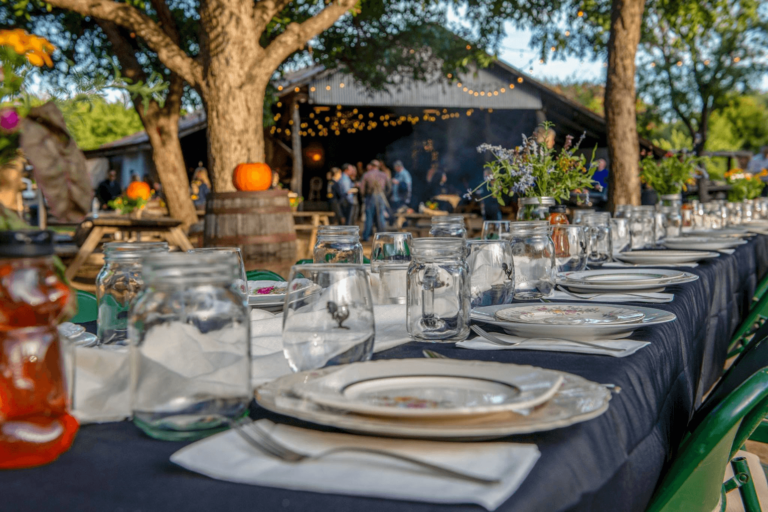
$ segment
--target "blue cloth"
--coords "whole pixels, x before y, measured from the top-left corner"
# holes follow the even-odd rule
[[[349,176],[343,173],[339,182],[339,186],[342,194],[344,194],[350,203],[354,201],[354,194],[350,192],[349,193],[350,189],[354,188],[354,184]]]
[[[383,196],[379,194],[374,194],[367,197],[365,201],[365,220],[364,229],[362,237],[362,241],[369,241],[375,221],[377,232],[385,232],[386,230],[385,218],[384,213],[386,209],[386,205]]]
[[[394,207],[394,203],[401,205],[410,203],[412,188],[412,178],[410,174],[406,169],[403,169],[399,172],[394,174],[392,179],[398,181],[397,186],[393,183],[391,199]]]
[[[608,168],[603,169],[595,171],[592,179],[600,184],[603,188],[605,190],[607,186],[608,182],[608,177],[610,172]]]
[[[676,313],[677,321],[640,330],[633,338],[652,342],[649,346],[626,358],[534,351],[471,351],[444,344],[411,343],[374,355],[374,359],[422,358],[422,349],[435,350],[451,358],[534,365],[574,373],[596,382],[620,385],[622,392],[613,395],[608,412],[593,420],[557,430],[507,438],[510,442],[535,443],[543,454],[519,490],[497,510],[501,512],[619,511],[644,512],[667,460],[681,438],[703,391],[709,388],[720,373],[730,337],[750,303],[758,278],[764,276],[768,262],[768,237],[758,236],[729,255],[724,255],[687,270],[700,276],[700,281],[668,288],[675,296],[673,303],[652,306]],[[32,469],[0,471],[3,512],[58,512],[72,510],[114,512],[121,510],[208,512],[215,510],[258,510],[263,512],[317,510],[382,512],[483,511],[478,505],[443,505],[297,491],[222,482],[180,469],[169,461],[170,455],[188,443],[150,440],[129,422],[82,426],[71,449],[52,464]],[[326,431],[334,430],[274,414],[253,404],[251,417]],[[93,333],[94,324],[86,326]]]

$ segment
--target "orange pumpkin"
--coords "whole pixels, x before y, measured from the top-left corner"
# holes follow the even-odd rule
[[[134,200],[139,199],[149,200],[151,193],[149,185],[145,182],[140,181],[136,181],[129,184],[126,193],[127,197]]]
[[[233,176],[233,181],[235,188],[239,191],[264,191],[270,188],[272,181],[272,172],[269,166],[265,163],[242,163],[236,166]]]

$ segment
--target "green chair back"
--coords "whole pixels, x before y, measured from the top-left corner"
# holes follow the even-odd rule
[[[94,321],[96,321],[98,317],[98,306],[96,296],[90,293],[80,290],[76,290],[77,306],[77,313],[70,321],[74,323],[84,323]]]
[[[754,308],[757,302],[765,296],[768,291],[768,273],[763,278],[758,284],[755,293],[753,297],[753,302],[752,307]]]
[[[283,277],[276,273],[268,270],[252,270],[246,272],[246,276],[248,281],[260,281],[258,280],[277,281],[284,282],[285,280]]]
[[[682,443],[675,458],[659,484],[647,510],[651,512],[669,512],[712,511],[717,505],[719,500],[724,499],[723,480],[726,466],[768,412],[768,368],[763,368],[748,378],[745,382],[726,397]]]
[[[310,264],[314,263],[313,259],[300,259],[294,264],[299,265]],[[363,262],[365,264],[370,264],[370,260],[366,257],[364,257]]]
[[[755,302],[745,318],[737,329],[730,342],[728,356],[729,358],[742,352],[748,344],[747,339],[755,330],[756,326],[760,326],[760,320],[768,317],[768,293],[766,293],[756,302]]]

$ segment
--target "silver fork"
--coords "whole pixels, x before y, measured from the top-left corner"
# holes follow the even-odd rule
[[[249,419],[244,419],[232,424],[234,431],[245,441],[250,445],[265,454],[286,462],[297,463],[305,461],[318,460],[337,453],[348,452],[364,453],[382,456],[406,462],[431,471],[436,474],[453,478],[460,479],[482,484],[499,484],[499,479],[481,477],[461,472],[445,467],[432,464],[428,462],[388,451],[370,448],[349,446],[345,446],[329,449],[314,455],[304,454],[291,449],[278,441],[256,423]],[[243,427],[249,426],[248,431]]]
[[[476,325],[472,325],[470,328],[478,335],[495,344],[503,346],[515,346],[530,340],[539,339],[548,339],[573,343],[579,345],[587,346],[593,348],[617,352],[622,352],[626,349],[620,348],[608,347],[587,342],[560,338],[553,338],[549,337],[545,338],[526,338],[516,342],[506,341],[484,330]]]

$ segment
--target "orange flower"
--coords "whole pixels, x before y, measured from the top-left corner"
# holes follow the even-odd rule
[[[0,46],[10,46],[16,54],[25,56],[31,65],[38,67],[45,65],[52,68],[53,64],[50,56],[55,50],[54,46],[44,38],[28,34],[24,30],[18,29],[11,30],[0,30]]]

